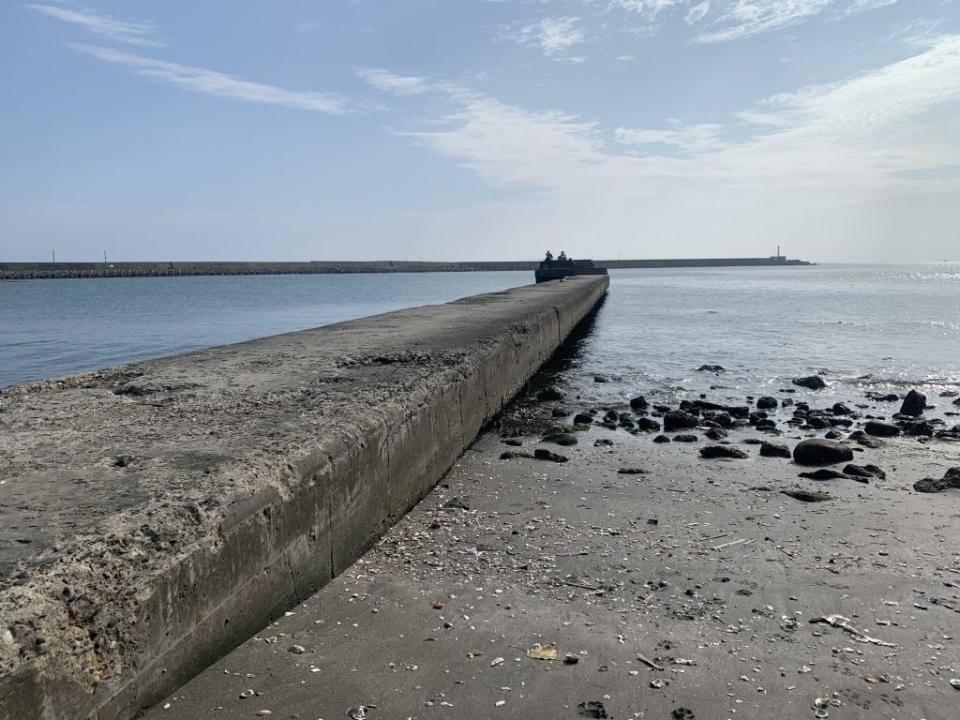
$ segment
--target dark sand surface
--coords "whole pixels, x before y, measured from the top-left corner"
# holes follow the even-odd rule
[[[857,464],[876,463],[888,474],[886,480],[805,480],[793,460],[761,457],[748,438],[769,437],[748,426],[732,431],[726,442],[749,453],[747,460],[700,460],[698,449],[710,443],[698,429],[698,443],[653,444],[651,437],[593,426],[572,448],[543,444],[529,425],[530,406],[513,407],[528,429],[521,448],[504,446],[497,428],[484,433],[433,493],[350,569],[283,619],[263,631],[148,713],[149,720],[266,717],[310,720],[344,718],[646,718],[715,720],[729,718],[842,718],[954,720],[960,716],[960,692],[950,685],[960,672],[960,489],[932,495],[914,492],[913,483],[960,465],[960,443],[896,438],[877,450],[854,445]],[[564,464],[522,458],[501,460],[503,450],[532,451],[541,446],[570,457]],[[780,492],[797,488],[828,491],[833,500],[802,503]],[[824,434],[781,426],[780,444]],[[557,660],[533,659],[527,654],[537,644],[556,646]],[[811,621],[833,614],[845,616],[847,629]],[[596,439],[610,439],[612,447],[594,447]]]

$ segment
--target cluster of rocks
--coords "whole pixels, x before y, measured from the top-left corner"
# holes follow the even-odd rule
[[[683,400],[676,406],[650,402],[643,396],[632,397],[628,406],[591,408],[576,412],[561,405],[554,406],[550,415],[556,420],[572,417],[572,425],[547,425],[540,441],[565,446],[578,444],[577,435],[594,427],[625,431],[633,435],[652,434],[654,443],[698,443],[702,437],[713,442],[698,449],[703,459],[743,460],[750,456],[745,450],[730,444],[730,432],[739,428],[748,428],[774,436],[783,434],[777,419],[795,430],[811,432],[825,431],[822,438],[803,439],[792,448],[786,444],[752,437],[742,440],[746,445],[759,445],[760,457],[791,459],[798,465],[821,469],[800,473],[801,477],[814,480],[848,479],[864,483],[887,477],[875,464],[855,465],[853,443],[862,448],[882,448],[886,439],[902,437],[951,440],[960,438],[960,424],[949,429],[942,419],[923,417],[928,407],[926,396],[912,389],[902,400],[900,409],[890,418],[868,414],[870,405],[839,402],[824,408],[813,408],[811,404],[788,397],[781,399],[772,396],[748,397],[745,405],[709,402],[704,395],[695,400]],[[960,486],[960,469],[938,480],[924,479],[914,486],[920,492],[938,492]],[[502,458],[531,457],[563,463],[567,459],[549,451],[539,450],[532,455],[521,452],[505,452]],[[539,390],[536,397],[539,402],[560,402],[565,396],[556,387]],[[793,384],[816,390],[826,386],[820,375],[795,379]],[[613,439],[595,439],[594,447],[613,446]],[[700,370],[719,374],[724,370],[719,366],[702,366]],[[875,401],[901,401],[900,396],[875,396]],[[791,415],[784,420],[777,415],[788,409]],[[841,471],[828,467],[846,463]],[[791,388],[783,388],[782,394],[794,393]]]

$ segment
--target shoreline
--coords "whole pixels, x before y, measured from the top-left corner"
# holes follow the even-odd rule
[[[747,422],[727,429],[728,437],[710,440],[703,410],[695,427],[666,434],[694,436],[694,442],[655,443],[656,431],[634,435],[621,423],[646,418],[662,424],[668,408],[631,408],[628,396],[615,406],[587,406],[578,399],[584,388],[563,385],[563,357],[535,377],[524,396],[509,407],[496,427],[488,428],[430,494],[346,573],[151,710],[144,720],[205,720],[216,717],[341,717],[363,705],[368,717],[549,718],[656,718],[686,720],[741,717],[948,718],[955,714],[960,657],[955,631],[960,605],[960,543],[955,536],[960,490],[928,495],[914,491],[914,482],[960,464],[960,443],[900,436],[874,448],[850,441],[855,463],[880,465],[887,478],[814,480],[797,476],[812,469],[787,458],[759,456],[757,441],[788,444],[842,430],[844,439],[874,416],[889,418],[901,405],[850,395],[842,399],[855,414],[810,414],[851,422],[819,429],[786,425],[796,407],[780,405],[799,393],[775,391],[777,433]],[[575,446],[542,441],[550,425],[570,426],[583,411],[596,411],[591,424],[572,431]],[[706,401],[755,409],[758,399],[720,389]],[[705,460],[698,451],[708,445],[743,449],[747,459]],[[561,464],[503,452],[532,453],[540,448],[569,458]],[[805,503],[781,491],[828,492],[830,500]],[[960,423],[949,397],[935,414]],[[564,397],[546,400],[542,391],[557,384]],[[600,423],[610,409],[618,413],[612,429]]]

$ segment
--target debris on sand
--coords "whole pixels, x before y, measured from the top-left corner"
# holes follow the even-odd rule
[[[528,658],[539,660],[547,660],[551,661],[557,659],[558,654],[556,646],[551,644],[543,644],[537,643],[526,652]]]
[[[646,470],[641,468],[631,467],[619,468],[618,474],[627,475],[641,475],[646,474]]]
[[[717,551],[736,546],[741,545],[748,545],[753,543],[756,541],[753,539],[742,538],[737,540],[732,541],[715,546],[711,549]]]
[[[810,503],[830,501],[834,498],[830,493],[823,491],[813,491],[799,490],[782,490],[781,493],[802,502]]]
[[[849,618],[838,614],[830,614],[809,620],[813,624],[827,624],[833,627],[841,629],[851,635],[857,642],[867,643],[890,648],[898,647],[897,644],[885,642],[876,638],[871,637],[853,627]]]
[[[662,671],[665,669],[651,660],[642,655],[638,655],[637,659],[644,664],[650,668],[656,671]]]

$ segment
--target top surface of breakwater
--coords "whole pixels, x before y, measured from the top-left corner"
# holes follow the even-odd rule
[[[5,481],[0,513],[0,720],[128,720],[344,570],[429,490],[607,292],[607,277],[584,277],[482,295],[87,374],[16,386],[0,391],[0,475]]]
[[[0,262],[0,280],[117,277],[139,277],[300,274],[401,273],[499,271],[533,271],[538,267],[539,261],[422,262],[416,261],[310,261],[306,262],[131,262],[97,263],[61,262],[28,263]],[[734,258],[603,260],[595,261],[596,266],[611,269],[650,268],[784,266],[810,265],[806,261],[791,259],[781,256],[762,258]]]

